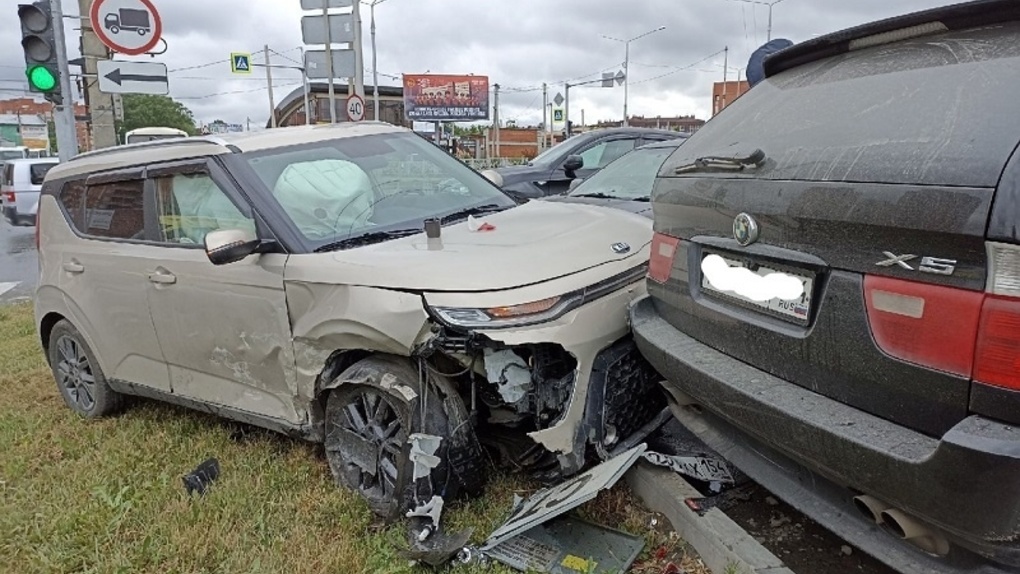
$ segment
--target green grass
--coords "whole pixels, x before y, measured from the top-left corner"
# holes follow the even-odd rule
[[[150,401],[135,400],[122,416],[98,421],[83,421],[64,406],[37,342],[30,304],[0,307],[0,478],[0,572],[319,573],[416,572],[398,552],[406,546],[406,525],[383,526],[377,522],[358,496],[334,486],[320,447],[264,431],[249,432],[237,441],[239,424]],[[674,532],[649,526],[651,516],[622,485],[581,508],[581,516],[647,537],[648,545],[633,572],[657,572],[671,559],[695,573],[703,570]],[[482,498],[448,504],[442,522],[449,533],[472,526],[477,544],[504,520],[515,493],[526,496],[536,487],[520,477],[495,474]],[[205,497],[188,498],[180,478],[211,455],[219,459],[222,475]],[[513,572],[496,566],[487,572]],[[483,571],[479,566],[457,572]]]

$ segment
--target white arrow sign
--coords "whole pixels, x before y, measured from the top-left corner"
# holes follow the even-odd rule
[[[131,93],[157,95],[167,95],[169,90],[166,64],[147,62],[130,62],[107,60],[98,60],[97,65],[98,77],[100,91],[111,94],[126,93]]]

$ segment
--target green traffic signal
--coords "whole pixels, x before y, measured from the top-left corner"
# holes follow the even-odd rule
[[[57,86],[57,78],[51,70],[44,66],[32,66],[27,71],[27,75],[31,86],[35,89],[45,92],[54,90]]]

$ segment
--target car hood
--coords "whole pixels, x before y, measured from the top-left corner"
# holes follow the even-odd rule
[[[494,226],[495,230],[471,232],[466,222],[444,227],[439,240],[430,240],[422,234],[345,251],[294,257],[288,265],[288,277],[296,280],[363,285],[373,287],[417,291],[476,292],[505,290],[548,281],[620,260],[635,258],[634,266],[643,262],[636,259],[653,236],[650,220],[619,210],[581,204],[534,201],[483,219]]]
[[[584,204],[619,209],[651,219],[653,215],[651,202],[645,201],[637,201],[622,199],[614,199],[583,197],[559,196],[556,196],[545,199],[546,201],[567,203]]]
[[[503,178],[503,186],[505,187],[523,182],[529,182],[538,179],[543,179],[548,176],[550,169],[544,166],[530,165],[520,165],[516,166],[510,166],[493,169]]]

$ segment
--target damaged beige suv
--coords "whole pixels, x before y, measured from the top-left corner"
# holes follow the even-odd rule
[[[250,134],[155,141],[84,154],[51,170],[44,185],[39,210],[40,281],[36,296],[37,330],[67,406],[88,418],[116,413],[126,394],[154,398],[323,443],[336,481],[363,494],[379,515],[395,519],[417,499],[478,491],[484,479],[483,446],[504,464],[550,478],[575,474],[589,461],[610,456],[637,443],[665,415],[655,372],[632,345],[626,315],[630,302],[642,295],[652,233],[648,219],[618,210],[575,204],[513,201],[483,177],[416,134],[391,125],[371,122],[333,126],[293,127]]]

